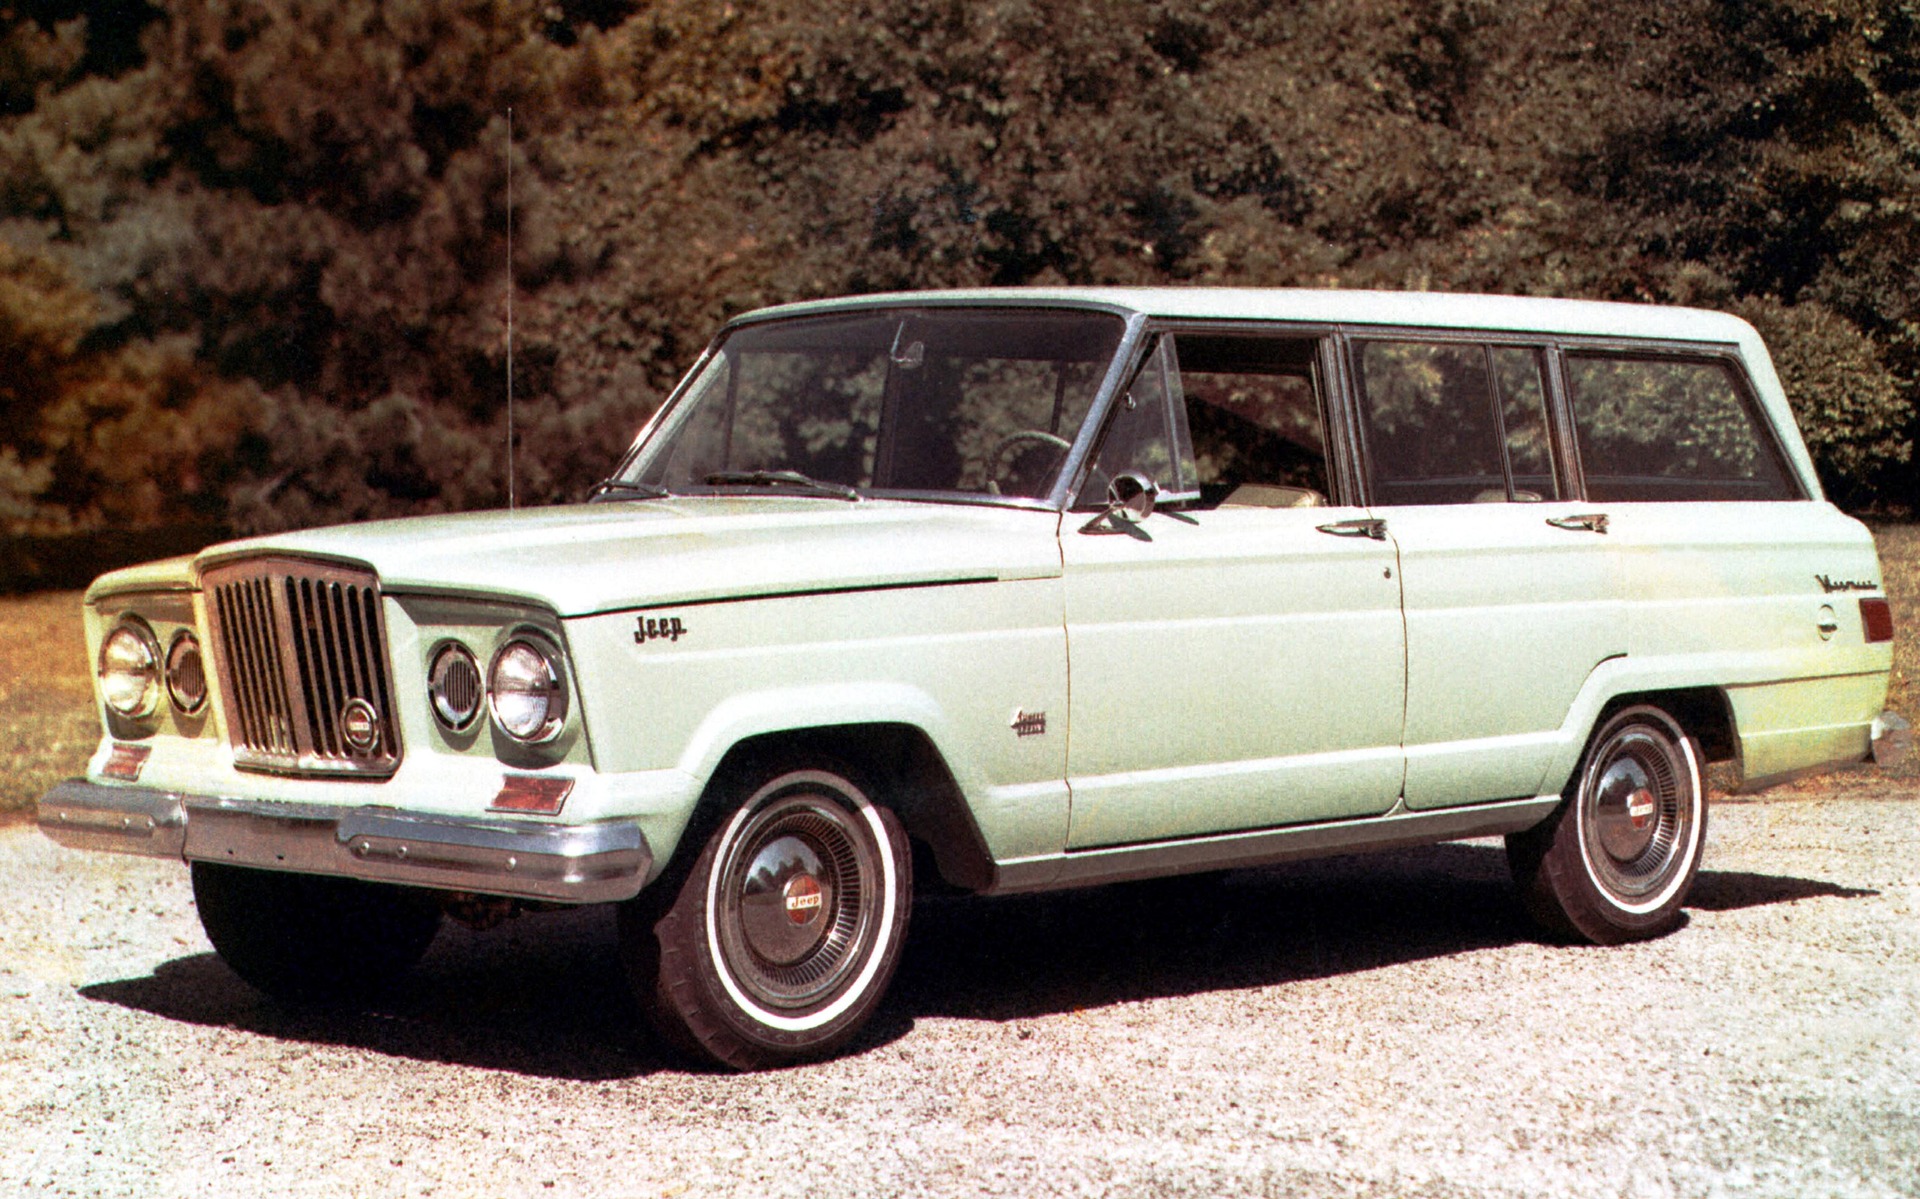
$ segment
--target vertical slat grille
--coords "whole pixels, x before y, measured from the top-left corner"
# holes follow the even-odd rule
[[[227,724],[237,766],[281,772],[391,774],[401,756],[398,728],[392,714],[386,664],[386,647],[377,580],[369,571],[297,559],[261,558],[215,567],[204,574]]]
[[[243,580],[216,594],[223,614],[230,614],[230,622],[222,621],[220,645],[236,662],[236,692],[242,701],[240,726],[246,743],[265,752],[291,757],[296,751],[292,736],[292,722],[283,682],[276,667],[280,655],[278,635],[271,618],[266,580]]]

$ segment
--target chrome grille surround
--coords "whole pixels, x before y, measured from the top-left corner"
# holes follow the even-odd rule
[[[210,647],[216,665],[228,738],[237,768],[276,773],[388,777],[398,768],[403,748],[392,706],[386,634],[377,575],[368,568],[305,558],[265,556],[220,563],[201,572],[210,626]],[[375,736],[362,748],[349,743],[342,722],[352,709],[359,741],[367,742],[365,705],[372,708]]]

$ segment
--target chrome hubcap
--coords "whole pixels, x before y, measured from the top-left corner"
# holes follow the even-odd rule
[[[1643,855],[1657,830],[1658,803],[1654,794],[1654,782],[1645,766],[1634,757],[1621,757],[1610,763],[1599,780],[1594,803],[1595,824],[1602,844],[1608,855],[1617,862],[1632,863]]]
[[[1607,738],[1594,756],[1581,791],[1582,821],[1587,857],[1598,884],[1628,904],[1661,891],[1684,865],[1694,819],[1692,790],[1698,785],[1678,745],[1645,723],[1629,723]]]
[[[717,932],[728,971],[757,1001],[782,1010],[802,1009],[830,998],[859,963],[876,930],[873,911],[880,889],[878,861],[856,813],[809,784],[764,803],[731,840],[719,869]]]
[[[829,927],[821,913],[832,910],[832,876],[811,842],[797,835],[784,835],[767,842],[754,856],[743,883],[739,903],[739,921],[748,947],[769,963],[785,966],[799,961],[816,948]]]

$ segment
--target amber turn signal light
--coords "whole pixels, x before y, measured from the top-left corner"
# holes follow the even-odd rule
[[[134,745],[115,742],[108,760],[102,769],[102,776],[120,781],[131,782],[137,781],[144,765],[153,750],[150,745]]]
[[[566,777],[509,774],[504,777],[502,788],[490,805],[490,810],[525,812],[552,815],[558,815],[575,781]]]

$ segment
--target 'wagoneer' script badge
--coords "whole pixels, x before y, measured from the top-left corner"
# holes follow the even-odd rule
[[[1017,737],[1022,738],[1033,736],[1044,735],[1046,731],[1046,712],[1027,712],[1023,710],[1016,710],[1010,722],[1010,727]]]
[[[644,644],[652,640],[665,639],[676,643],[687,631],[680,618],[676,616],[655,618],[639,617],[634,635],[635,644]]]
[[[1875,582],[1831,578],[1824,574],[1814,576],[1826,593],[1853,591],[1874,591],[1879,589],[1879,584]]]

